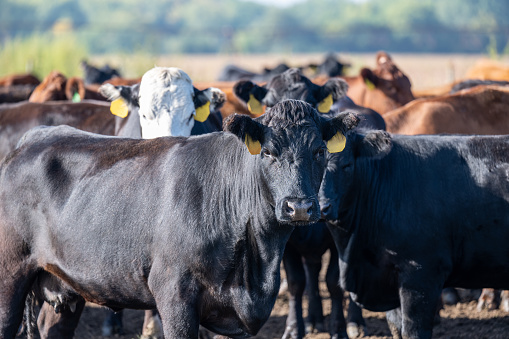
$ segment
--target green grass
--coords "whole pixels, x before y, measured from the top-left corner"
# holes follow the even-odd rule
[[[67,33],[58,35],[46,34],[35,34],[29,37],[23,38],[18,37],[7,41],[0,47],[0,76],[9,74],[30,72],[42,79],[52,70],[58,70],[68,77],[82,75],[79,65],[81,60],[85,58],[88,54],[86,46],[78,41],[77,36],[71,33]]]

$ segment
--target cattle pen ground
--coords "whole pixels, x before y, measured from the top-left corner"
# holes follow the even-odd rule
[[[325,54],[311,54],[303,55],[283,54],[281,55],[218,56],[203,55],[159,57],[155,65],[180,67],[189,74],[194,81],[213,81],[217,76],[224,65],[232,63],[253,71],[261,71],[264,66],[271,67],[285,61],[291,66],[298,66],[308,62],[320,63]],[[441,321],[434,329],[432,338],[509,338],[509,314],[499,310],[477,312],[475,301],[446,307],[441,311]],[[484,56],[480,55],[425,55],[391,54],[395,63],[407,74],[412,83],[412,88],[420,90],[441,86],[462,78],[468,69]],[[285,328],[285,322],[288,311],[288,297],[282,294],[277,300],[270,318],[255,338],[263,339],[281,338]],[[101,336],[101,325],[108,310],[88,304],[83,313],[75,338],[81,339],[96,338],[106,338]],[[390,338],[391,336],[383,313],[363,311],[369,334],[368,338]],[[126,310],[124,317],[125,334],[115,338],[123,339],[139,338],[143,320],[143,311]],[[353,64],[348,74],[357,74],[361,66],[374,67],[376,53],[364,54],[339,54],[340,60]],[[324,299],[324,315],[330,314],[330,302],[324,280],[324,268],[320,279],[321,294]],[[90,60],[98,64],[107,61],[115,65],[115,57],[95,57]],[[305,337],[309,339],[324,339],[330,336],[325,333],[312,333]],[[141,74],[130,74],[128,69],[124,69],[124,76],[135,77]],[[328,259],[324,257],[324,267]],[[505,64],[509,64],[504,58]]]
[[[484,311],[478,312],[476,309],[477,305],[475,301],[465,303],[460,303],[453,306],[446,306],[440,311],[441,321],[433,330],[433,338],[440,339],[504,339],[509,338],[509,314],[500,310]],[[109,310],[95,305],[87,304],[82,316],[75,335],[75,339],[103,339],[110,338],[101,336],[101,325]],[[288,313],[288,299],[286,294],[282,294],[277,299],[276,303],[269,319],[254,339],[280,339],[284,333],[286,317]],[[392,338],[385,319],[385,313],[379,312],[362,311],[366,322],[369,335],[363,338],[370,339],[385,339]],[[123,319],[125,334],[112,337],[119,339],[136,339],[140,337],[144,313],[138,310],[125,310]],[[323,298],[324,312],[327,322],[327,316],[330,312],[331,305],[324,279],[328,257],[327,253],[323,259],[323,264],[320,276],[320,292]],[[326,333],[312,333],[305,336],[306,339],[328,339],[331,337]],[[304,296],[304,316],[306,316],[307,300]],[[18,338],[24,339],[24,335]]]

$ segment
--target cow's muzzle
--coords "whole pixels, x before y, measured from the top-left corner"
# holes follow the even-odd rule
[[[290,198],[284,200],[282,204],[281,216],[285,221],[294,222],[314,222],[318,220],[320,215],[318,205],[315,199],[306,199]]]

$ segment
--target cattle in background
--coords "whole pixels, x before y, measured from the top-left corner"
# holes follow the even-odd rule
[[[86,300],[118,310],[122,308],[157,308],[161,314],[165,338],[197,338],[200,323],[214,332],[231,337],[243,337],[256,334],[269,316],[276,298],[280,280],[279,267],[285,244],[295,227],[307,225],[321,218],[317,195],[326,165],[325,142],[331,151],[342,150],[341,137],[358,122],[353,114],[343,114],[328,120],[320,117],[310,105],[287,99],[256,120],[240,115],[231,116],[224,122],[226,131],[188,138],[166,137],[148,140],[107,137],[84,132],[65,126],[36,128],[25,134],[18,147],[2,165],[0,180],[0,264],[4,269],[0,273],[0,334],[5,338],[13,338],[22,320],[24,300],[37,276],[45,271],[63,281]],[[32,199],[36,199],[40,208],[32,209]],[[47,242],[52,242],[52,250],[48,249]]]
[[[484,287],[509,288],[509,273],[507,241],[509,234],[509,187],[507,177],[509,166],[509,136],[489,136],[427,135],[417,136],[391,135],[381,131],[359,132],[353,131],[347,135],[346,148],[342,153],[330,155],[320,195],[320,203],[339,252],[340,280],[341,287],[350,292],[355,301],[367,309],[378,312],[386,311],[391,331],[395,338],[431,338],[435,311],[442,287],[480,288]]]
[[[131,86],[137,84],[141,82],[141,77],[139,78],[134,78],[130,79],[118,77],[115,77],[105,81],[103,84],[107,84],[107,83],[111,84],[115,86]]]
[[[40,84],[40,80],[35,76],[31,74],[11,74],[0,78],[0,87],[8,86],[21,85],[31,85],[36,86]]]
[[[507,114],[507,108],[509,104],[509,88],[494,86],[477,86],[470,89],[463,90],[454,94],[428,99],[418,99],[402,107],[384,115],[388,131],[392,133],[413,135],[418,134],[439,134],[444,133],[467,134],[509,134],[509,118]]]
[[[29,98],[29,102],[36,102],[40,103],[50,101],[68,100],[71,101],[78,102],[82,100],[100,100],[105,101],[106,99],[98,93],[96,87],[85,86],[82,79],[74,77],[69,79],[61,73],[57,71],[53,71],[44,78],[42,83],[37,86]]]
[[[113,135],[115,125],[114,116],[110,113],[109,104],[104,102],[94,101],[84,101],[79,103],[56,102],[38,103],[24,102],[0,105],[0,159],[3,159],[9,152],[13,150],[21,137],[25,133],[31,128],[41,125],[55,126],[63,124],[78,128],[86,131],[108,135]]]
[[[121,77],[121,76],[118,70],[110,67],[108,64],[100,68],[91,65],[84,59],[80,64],[83,71],[84,76],[83,77],[85,85],[99,84],[99,85],[112,78],[117,77]]]
[[[327,327],[332,338],[341,337],[356,337],[367,332],[361,309],[351,302],[347,313],[348,318],[346,323],[343,313],[343,297],[344,293],[337,284],[339,273],[337,262],[337,254],[334,244],[324,223],[318,223],[306,229],[296,229],[288,241],[283,257],[283,262],[288,282],[288,291],[290,295],[289,310],[283,338],[303,338],[306,332],[311,332],[315,330],[323,333]],[[286,99],[294,99],[306,101],[321,112],[322,116],[332,117],[345,109],[353,110],[358,116],[360,120],[358,127],[386,129],[383,118],[377,112],[355,105],[346,95],[348,86],[342,79],[336,78],[330,79],[325,85],[321,86],[314,84],[295,67],[275,77],[266,85],[262,87],[257,85],[250,81],[240,81],[234,87],[235,94],[242,100],[251,107],[258,107],[262,104],[268,106],[267,111],[276,104]],[[325,326],[321,299],[318,286],[318,279],[321,266],[321,257],[329,249],[331,257],[327,272],[326,281],[332,304],[329,326]],[[308,316],[305,322],[302,313],[302,297],[306,289],[308,297]]]
[[[250,80],[256,82],[267,82],[275,76],[282,73],[290,68],[287,64],[281,63],[272,69],[268,68],[264,68],[263,73],[255,73],[234,65],[226,65],[219,75],[217,80],[223,82],[227,82],[243,80]]]
[[[234,113],[250,115],[253,119],[254,118],[259,116],[264,113],[252,114],[248,109],[247,105],[234,94],[233,89],[236,82],[220,82],[217,81],[213,82],[198,82],[193,85],[198,89],[205,89],[210,87],[214,87],[220,89],[226,96],[226,101],[220,109],[221,114],[223,119]]]
[[[5,103],[14,103],[22,101],[28,100],[32,93],[36,87],[35,85],[13,85],[11,86],[6,86],[0,87],[0,104]]]
[[[234,94],[246,105],[252,114],[260,114],[264,112],[263,105],[269,108],[281,101],[287,99],[291,99],[302,100],[310,104],[317,109],[320,113],[325,114],[349,110],[359,114],[361,119],[359,127],[367,127],[384,129],[385,127],[383,118],[376,112],[370,109],[356,105],[350,98],[345,95],[348,89],[348,84],[340,78],[332,78],[322,85],[315,84],[302,74],[300,70],[296,68],[292,68],[275,77],[264,86],[260,86],[250,81],[240,81],[236,83],[233,89]]]
[[[454,94],[462,90],[463,90],[478,86],[492,85],[497,86],[505,86],[509,85],[509,81],[504,81],[484,80],[474,79],[471,79],[467,80],[461,81],[453,85],[449,93],[450,94]]]
[[[481,59],[472,66],[466,73],[465,78],[469,79],[492,80],[505,81],[509,81],[509,66],[493,60]]]
[[[315,71],[315,75],[324,75],[328,77],[335,77],[344,75],[344,69],[351,66],[350,64],[345,64],[339,61],[336,57],[334,53],[330,53],[326,55],[326,56],[324,61],[320,64],[309,64],[306,68],[310,68]]]
[[[342,77],[348,83],[349,87],[347,95],[358,105],[369,108],[383,115],[388,112],[402,106],[415,99],[411,90],[411,84],[408,78],[394,63],[389,55],[385,52],[378,52],[376,59],[377,65],[375,69],[363,68],[358,76],[350,77]],[[312,80],[317,84],[322,84],[329,79],[326,77],[318,77]]]

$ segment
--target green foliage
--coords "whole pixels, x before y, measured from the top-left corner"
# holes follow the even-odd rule
[[[245,0],[154,0],[150,1],[134,0],[54,0],[50,2],[42,0],[0,0],[0,42],[18,36],[27,36],[38,31],[46,32],[65,29],[74,33],[81,43],[93,54],[114,53],[144,53],[151,54],[269,52],[289,52],[340,51],[361,52],[374,51],[382,49],[403,52],[452,52],[499,53],[496,47],[507,43],[507,28],[509,24],[509,1],[489,0],[308,0],[283,9],[273,6],[266,6]]]
[[[7,40],[0,49],[0,75],[16,73],[32,72],[39,77],[42,78],[47,75],[50,71],[57,69],[67,76],[81,76],[81,71],[79,67],[80,61],[85,58],[88,54],[86,47],[78,42],[73,34],[68,34],[54,36],[47,34],[35,34],[27,38],[20,37]]]

